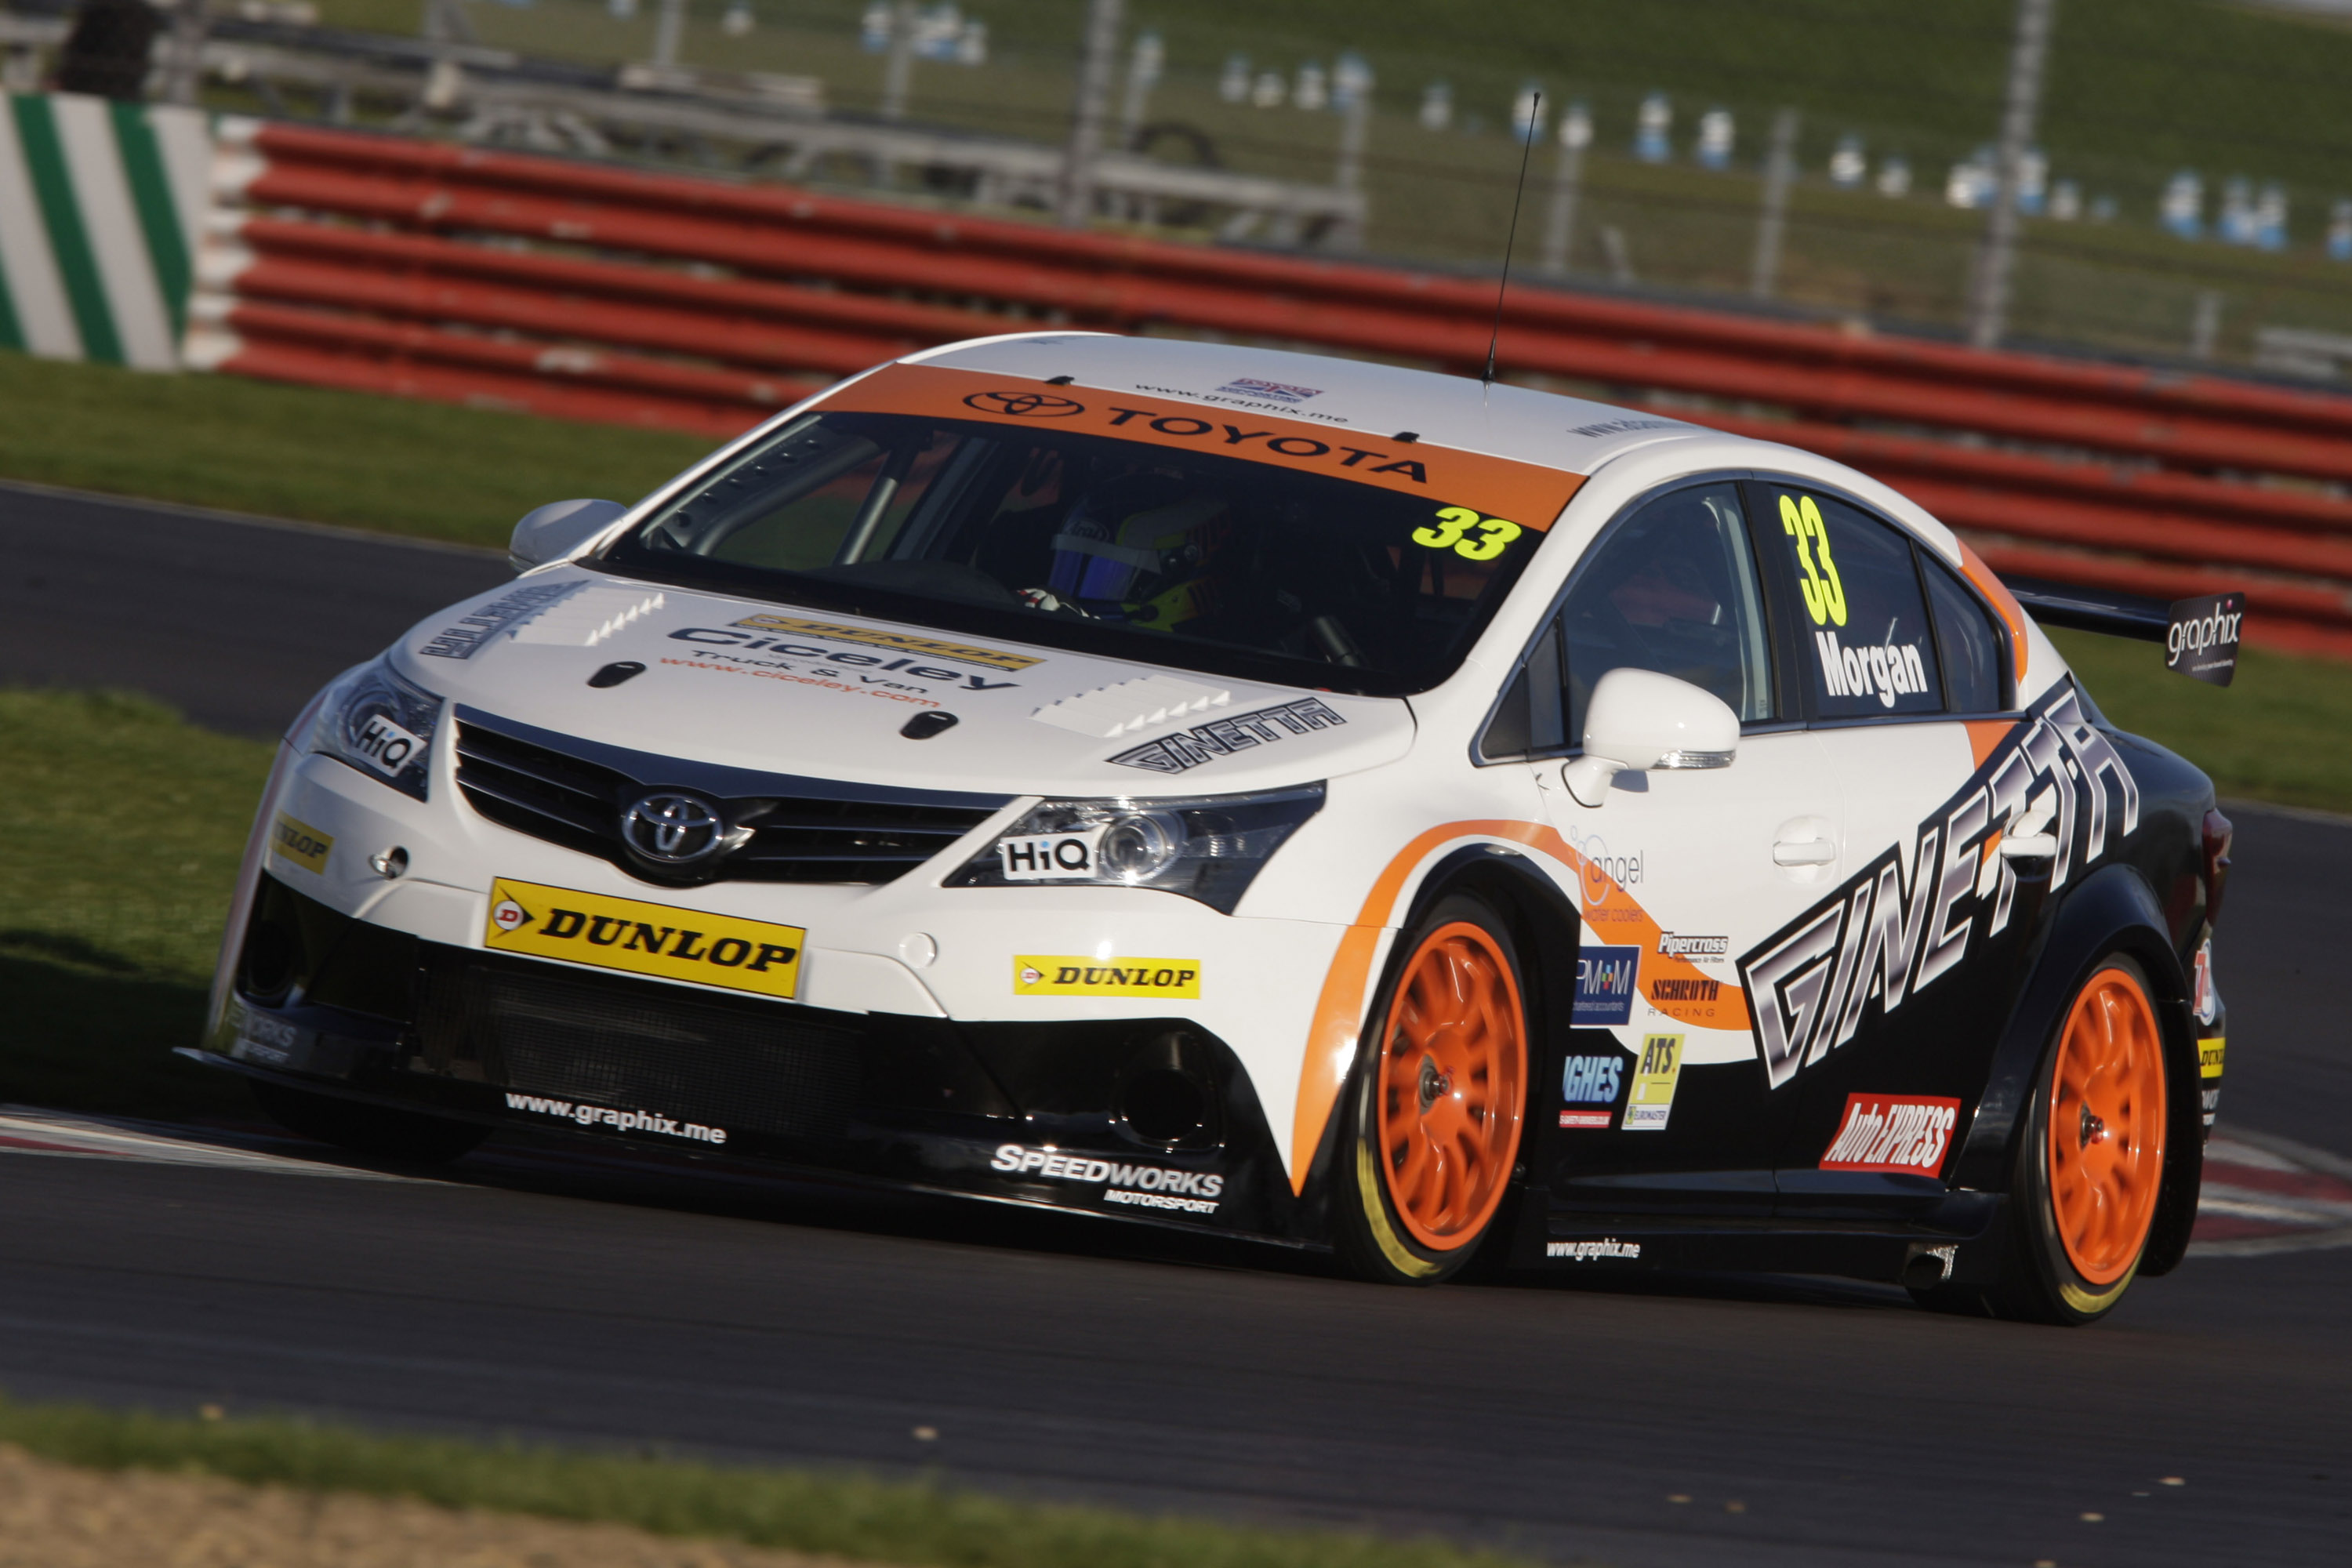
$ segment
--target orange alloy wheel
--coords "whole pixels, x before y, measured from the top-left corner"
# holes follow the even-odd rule
[[[1520,994],[1507,958],[1493,935],[1477,924],[1455,921],[1431,932],[1411,957],[1396,985],[1381,1067],[1378,1131],[1390,1196],[1406,1230],[1423,1247],[1442,1253],[1475,1243],[1507,1190],[1516,1152],[1526,1078],[1525,1025]]]
[[[2057,1051],[2049,1100],[2049,1186],[2059,1239],[2074,1268],[2093,1285],[2111,1285],[2132,1269],[2147,1237],[2158,1196],[2166,1142],[2167,1103],[2160,1033],[2146,994],[2136,978],[2121,968],[2107,968],[2095,974],[2074,1002]]]

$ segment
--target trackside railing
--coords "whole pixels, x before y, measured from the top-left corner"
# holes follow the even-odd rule
[[[200,369],[728,435],[827,381],[909,349],[984,333],[1056,324],[1298,343],[1471,372],[1483,364],[1496,300],[1490,280],[937,214],[919,207],[315,127],[226,121],[217,133],[214,213],[198,258],[186,353]],[[1505,310],[1499,360],[1508,375],[1568,382],[1691,420],[1816,449],[1895,484],[1966,534],[1997,570],[2170,598],[2237,586],[2250,592],[2249,639],[2352,658],[2352,397],[2197,374],[2102,365],[1515,285]]]

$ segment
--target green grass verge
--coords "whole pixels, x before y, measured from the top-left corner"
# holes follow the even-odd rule
[[[1337,1531],[1254,1528],[994,1498],[935,1484],[888,1482],[857,1475],[752,1468],[429,1438],[373,1436],[344,1428],[272,1419],[192,1420],[0,1400],[0,1438],[52,1460],[100,1470],[194,1471],[243,1482],[420,1500],[453,1509],[478,1509],[572,1521],[622,1523],[663,1535],[728,1540],[875,1563],[952,1568],[1522,1568],[1528,1560],[1423,1539],[1403,1541]]]
[[[0,1032],[0,1100],[158,1118],[250,1110],[236,1081],[170,1057],[170,1049],[195,1041],[236,867],[270,760],[269,744],[216,735],[187,724],[161,704],[121,695],[0,690],[0,798],[9,802],[9,831],[0,836],[0,996],[7,1000]]]
[[[631,501],[709,449],[709,441],[668,432],[581,425],[502,412],[205,375],[157,375],[93,365],[58,363],[0,351],[0,477],[492,546],[503,545],[520,514],[546,501],[588,495]]]
[[[2119,728],[2148,738],[2189,759],[2212,777],[2220,794],[2352,814],[2352,665],[2255,649],[2242,650],[2232,687],[2218,689],[2168,672],[2156,645],[2060,630],[2052,637],[2105,713]]]

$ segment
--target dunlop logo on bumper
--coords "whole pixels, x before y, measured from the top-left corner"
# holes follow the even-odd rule
[[[271,834],[271,849],[276,855],[307,870],[324,875],[334,841],[332,837],[280,811],[276,816]]]
[[[804,929],[500,879],[494,880],[484,935],[486,948],[790,999],[796,994],[800,959],[805,942]]]
[[[1201,964],[1196,960],[1131,958],[1108,961],[1081,956],[1021,955],[1014,959],[1013,990],[1018,995],[1049,996],[1199,998]]]

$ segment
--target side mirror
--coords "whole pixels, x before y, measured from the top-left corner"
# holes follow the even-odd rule
[[[1594,688],[1588,708],[1582,756],[1565,764],[1561,778],[1570,794],[1585,807],[1601,807],[1613,776],[1619,772],[1729,767],[1734,760],[1739,733],[1739,718],[1723,700],[1696,686],[1669,676],[1633,667],[1607,671]]]
[[[614,501],[582,499],[546,504],[528,512],[516,525],[509,542],[509,563],[518,573],[565,557],[627,512],[627,508]]]

